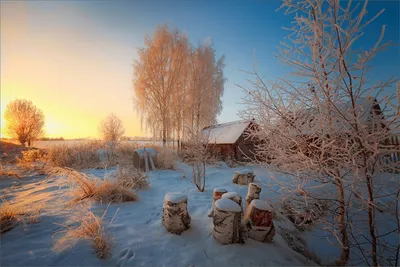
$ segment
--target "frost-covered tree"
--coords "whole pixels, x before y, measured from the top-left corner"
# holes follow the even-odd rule
[[[108,141],[115,142],[121,139],[125,131],[122,120],[119,118],[113,113],[110,113],[106,118],[101,121],[100,126],[100,130],[103,140]]]
[[[199,44],[199,46],[192,51],[190,58],[189,71],[188,109],[185,125],[190,126],[191,132],[197,134],[205,127],[214,124],[217,116],[222,111],[222,104],[221,100],[224,90],[225,79],[223,74],[224,62],[224,56],[216,60],[215,50],[213,49],[208,41],[203,45]]]
[[[150,127],[154,127],[161,130],[164,146],[170,130],[174,101],[175,91],[180,89],[178,86],[186,65],[188,46],[188,41],[185,35],[176,30],[170,31],[167,26],[159,26],[154,33],[152,38],[145,36],[145,47],[138,50],[138,59],[134,65],[134,90],[137,104],[136,107],[146,121],[144,122]]]
[[[44,120],[45,118],[43,112],[38,108],[30,101],[23,99],[18,99],[10,102],[7,106],[4,114],[4,118],[6,122],[6,126],[5,131],[11,138],[16,138],[24,146],[26,142],[30,147],[32,142],[32,141],[44,134],[44,127],[45,123]]]
[[[186,36],[177,30],[172,31],[166,26],[159,26],[151,37],[145,36],[145,47],[138,49],[139,58],[134,65],[134,91],[137,112],[141,113],[143,121],[156,137],[161,137],[164,142],[171,139],[178,139],[178,145],[185,136],[188,125],[191,132],[193,128],[199,129],[213,123],[222,109],[222,103],[220,99],[223,93],[225,79],[223,74],[224,62],[224,57],[217,59],[215,51],[209,42],[194,49],[190,44]]]
[[[387,214],[393,214],[398,200],[398,188],[393,188],[385,200],[386,215],[384,219],[377,216],[378,205],[383,197],[381,193],[382,187],[378,178],[379,171],[388,170],[398,171],[398,163],[381,161],[383,157],[399,151],[399,147],[387,142],[395,132],[399,132],[399,115],[396,111],[399,107],[393,96],[383,96],[384,89],[394,84],[398,79],[372,83],[368,80],[370,60],[387,44],[382,44],[385,27],[368,50],[354,49],[354,45],[363,34],[367,26],[383,12],[381,12],[367,20],[367,1],[362,3],[316,0],[294,1],[284,0],[281,8],[285,9],[285,13],[294,15],[294,26],[290,28],[289,43],[282,43],[277,57],[293,70],[286,78],[273,82],[269,82],[262,78],[256,68],[250,86],[242,86],[246,93],[244,102],[247,106],[241,115],[246,118],[255,118],[261,127],[249,134],[263,141],[257,147],[257,157],[263,165],[276,166],[277,170],[293,175],[296,179],[291,183],[278,182],[282,188],[290,191],[292,195],[299,194],[304,198],[306,204],[314,199],[329,201],[329,214],[335,220],[326,222],[331,226],[326,226],[336,238],[341,247],[341,254],[338,264],[346,265],[352,251],[353,260],[358,259],[364,264],[381,265],[397,265],[399,256],[399,245],[383,237],[393,232],[378,226],[390,221],[398,225],[398,217]],[[331,185],[336,189],[322,193],[320,189]],[[305,218],[313,218],[311,214],[303,214]]]

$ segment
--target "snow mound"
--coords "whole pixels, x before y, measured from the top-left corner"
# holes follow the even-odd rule
[[[224,192],[226,192],[228,191],[224,188],[216,188],[212,191],[222,193]]]
[[[271,211],[273,210],[273,208],[270,204],[265,201],[259,200],[260,199],[256,199],[252,200],[251,204],[249,204],[260,210]]]
[[[170,202],[173,203],[180,203],[188,199],[187,196],[181,193],[167,193],[165,196],[165,200]]]
[[[244,170],[239,170],[235,171],[235,173],[240,174],[245,174],[252,173],[252,171],[248,169],[242,169]]]
[[[237,197],[241,197],[239,196],[241,195],[236,192],[228,192],[224,194],[223,193],[222,198],[226,198],[228,199]]]
[[[241,209],[239,205],[235,202],[229,199],[223,198],[221,198],[215,202],[215,207],[219,209],[220,210],[222,210],[230,212],[241,212]]]

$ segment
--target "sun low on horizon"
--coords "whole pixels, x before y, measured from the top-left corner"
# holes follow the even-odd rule
[[[39,2],[37,7],[33,3],[20,1],[6,2],[1,1],[1,131],[2,137],[8,137],[5,132],[4,112],[8,104],[15,99],[24,99],[32,101],[34,105],[43,111],[45,118],[45,137],[81,138],[99,138],[99,123],[110,113],[115,113],[123,122],[126,130],[124,136],[143,136],[147,134],[141,127],[139,118],[134,110],[132,90],[132,64],[135,54],[135,44],[127,45],[111,41],[103,35],[91,35],[90,20],[85,18],[81,12],[73,7],[55,3],[49,3],[49,7],[43,8],[44,2]],[[77,26],[84,24],[89,26],[86,30]],[[55,11],[63,11],[63,15],[56,15]]]

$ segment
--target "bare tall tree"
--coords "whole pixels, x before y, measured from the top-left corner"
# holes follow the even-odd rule
[[[6,132],[10,137],[15,138],[24,146],[26,142],[31,147],[32,141],[44,134],[44,117],[43,112],[39,109],[30,101],[23,99],[18,99],[13,101],[8,104],[5,111],[4,116],[6,123]]]
[[[384,165],[381,160],[383,156],[396,152],[397,148],[386,142],[394,132],[399,131],[399,114],[392,114],[400,107],[393,101],[395,96],[386,96],[378,100],[384,89],[394,84],[399,79],[391,79],[371,85],[367,80],[370,60],[386,45],[382,43],[385,27],[370,50],[366,51],[358,51],[353,48],[354,43],[362,36],[366,26],[372,22],[381,12],[367,21],[365,16],[367,12],[367,2],[352,4],[351,1],[343,5],[336,0],[308,0],[296,2],[288,0],[284,0],[282,6],[287,14],[296,14],[293,28],[288,29],[291,33],[288,38],[290,43],[282,43],[282,48],[278,56],[282,62],[289,65],[294,70],[288,78],[275,82],[269,82],[262,78],[256,70],[250,88],[245,87],[247,108],[242,115],[248,118],[256,118],[261,128],[250,134],[263,140],[257,150],[258,158],[264,159],[261,164],[273,163],[279,171],[291,174],[298,179],[292,184],[280,184],[284,188],[299,193],[306,199],[323,199],[332,201],[331,215],[335,218],[331,229],[342,249],[338,264],[346,265],[350,257],[350,251],[365,264],[390,264],[390,259],[396,258],[395,253],[396,244],[390,244],[383,238],[391,232],[377,227],[385,222],[376,217],[377,203],[381,197],[379,181],[377,174],[386,169],[395,168],[393,164]],[[323,195],[305,186],[314,182],[320,188],[330,183],[337,191],[329,191]],[[394,191],[387,196],[394,203],[399,200]],[[362,205],[357,211],[355,205]]]
[[[157,125],[157,129],[161,129],[164,146],[169,133],[174,101],[173,97],[175,90],[180,90],[177,87],[184,71],[187,57],[188,43],[186,36],[177,31],[169,31],[168,26],[159,26],[156,30],[152,38],[145,36],[145,47],[138,50],[139,60],[136,61],[134,67],[134,89],[138,110],[146,120],[146,124],[150,127]]]
[[[137,110],[141,115],[146,127],[151,129],[154,135],[162,137],[165,146],[166,139],[178,139],[178,145],[183,137],[187,138],[187,128],[191,133],[194,128],[199,132],[203,127],[214,123],[216,116],[222,111],[222,103],[220,99],[223,94],[225,79],[223,74],[224,62],[224,57],[217,59],[215,52],[209,41],[195,49],[191,47],[186,36],[178,31],[170,31],[167,26],[158,26],[152,38],[145,36],[145,47],[138,50],[139,57],[134,66],[134,90]]]
[[[100,126],[100,130],[102,137],[105,141],[110,141],[114,142],[119,140],[123,135],[125,131],[125,129],[123,125],[123,123],[120,118],[119,118],[113,113],[111,113],[108,117],[101,121]]]

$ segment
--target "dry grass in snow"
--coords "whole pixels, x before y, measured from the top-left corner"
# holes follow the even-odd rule
[[[40,213],[44,206],[36,206],[31,210],[15,205],[13,205],[9,202],[5,200],[2,200],[2,204],[0,206],[0,234],[7,232],[11,230],[21,222],[30,223],[38,223],[40,220]]]
[[[86,143],[82,143],[71,146],[66,145],[54,146],[48,148],[48,155],[50,164],[54,167],[67,167],[76,169],[80,169],[100,167],[101,163],[101,159],[98,150],[102,148],[101,143],[99,142],[88,142]]]
[[[24,212],[22,209],[14,207],[8,202],[4,200],[0,207],[0,232],[1,234],[10,230],[18,224],[24,214]]]
[[[74,222],[78,222],[78,226],[76,227],[62,225],[67,229],[57,233],[64,233],[64,235],[57,240],[53,248],[54,251],[60,252],[73,247],[77,244],[79,240],[87,240],[91,242],[96,254],[100,259],[104,259],[110,256],[110,251],[112,243],[111,237],[106,233],[103,222],[103,219],[106,212],[100,217],[96,215],[88,209],[83,209],[73,218]]]
[[[175,170],[176,168],[176,162],[179,158],[176,152],[170,148],[164,147],[160,149],[157,154],[157,167],[160,169],[166,169]]]
[[[144,189],[149,187],[148,176],[143,172],[137,169],[132,166],[123,166],[117,168],[116,172],[111,174],[111,177],[116,180],[117,183],[122,186],[127,188],[134,189]]]
[[[131,188],[124,186],[116,180],[105,179],[103,180],[97,177],[93,176],[89,176],[85,174],[69,168],[62,168],[58,167],[54,168],[50,171],[50,176],[61,176],[66,178],[66,182],[72,189],[72,194],[73,198],[70,204],[78,203],[86,199],[92,199],[101,202],[105,203],[110,202],[117,202],[136,201],[138,198],[137,194],[131,190]]]

